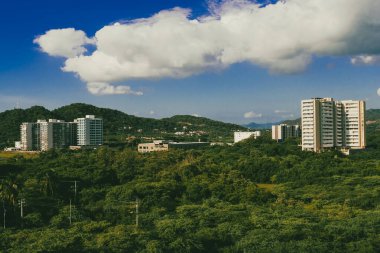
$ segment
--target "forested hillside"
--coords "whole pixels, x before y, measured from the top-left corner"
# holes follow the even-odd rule
[[[280,144],[273,141],[266,135],[255,140],[250,139],[231,147],[210,147],[202,150],[174,151],[144,154],[129,149],[117,150],[104,147],[93,151],[52,151],[41,153],[38,158],[26,159],[21,156],[0,160],[0,196],[4,201],[6,212],[6,229],[0,228],[0,252],[221,252],[225,253],[238,252],[377,252],[380,247],[380,170],[379,139],[372,138],[373,143],[370,148],[347,157],[335,152],[319,154],[300,151],[295,139]],[[24,217],[20,219],[20,208],[16,202],[25,199]],[[136,226],[136,199],[138,199],[138,226]],[[1,218],[4,212],[0,209]]]
[[[91,105],[80,103],[76,103],[50,111],[40,106],[35,106],[28,109],[18,109],[10,110],[0,113],[0,147],[10,146],[14,145],[14,141],[20,140],[20,124],[23,122],[34,122],[38,119],[45,119],[54,118],[69,121],[79,117],[83,117],[88,114],[92,114],[104,119],[104,133],[106,142],[125,142],[127,137],[134,136],[171,137],[175,132],[184,131],[200,131],[198,135],[194,139],[201,138],[208,140],[232,139],[234,130],[243,130],[247,128],[236,125],[212,120],[205,118],[200,118],[184,115],[160,120],[156,119],[138,117],[124,113],[120,111],[104,108],[99,108]]]

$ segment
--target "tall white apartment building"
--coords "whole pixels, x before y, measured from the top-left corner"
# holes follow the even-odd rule
[[[288,138],[297,137],[301,136],[300,135],[300,129],[299,125],[293,125],[281,124],[279,125],[273,125],[272,128],[272,139],[278,141],[283,141]]]
[[[364,101],[342,100],[343,109],[342,109],[345,117],[344,121],[345,121],[344,127],[345,137],[345,146],[355,149],[361,149],[365,148],[366,144],[365,127],[365,111],[366,109]]]
[[[28,150],[38,150],[39,148],[39,131],[37,123],[33,123],[26,122],[21,124],[20,129],[20,133],[21,137],[20,139],[21,145],[20,145],[21,150],[27,151]]]
[[[234,143],[236,143],[249,138],[253,136],[254,138],[255,139],[260,136],[261,136],[261,131],[254,131],[252,132],[234,132]]]
[[[36,124],[39,124],[40,138],[40,150],[45,151],[54,148],[65,148],[76,144],[76,135],[77,127],[75,123],[71,122],[66,122],[62,120],[50,119],[48,121],[42,120],[38,120]]]
[[[79,118],[74,121],[78,124],[77,131],[77,145],[80,146],[95,146],[102,145],[103,143],[103,121],[101,118],[97,118],[96,119],[94,115],[86,115],[85,118]]]
[[[65,122],[61,120],[49,119],[48,121],[44,120],[39,120],[35,123],[22,123],[20,127],[21,143],[21,150],[40,150],[45,151],[54,148],[65,148],[71,145],[76,145],[76,124],[72,122]]]
[[[360,149],[365,148],[365,101],[354,101],[350,100],[344,101],[335,101],[331,98],[312,98],[314,99],[302,100],[301,104],[302,124],[302,150],[319,152],[325,149],[334,148],[351,148]]]

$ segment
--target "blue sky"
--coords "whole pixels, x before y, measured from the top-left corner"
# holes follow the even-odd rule
[[[33,40],[50,29],[73,28],[84,31],[89,39],[105,26],[119,22],[123,23],[140,18],[147,18],[161,11],[179,7],[192,9],[191,19],[209,15],[208,3],[204,1],[184,0],[180,1],[168,0],[155,1],[149,0],[129,1],[60,1],[15,1],[3,3],[0,9],[0,28],[2,32],[0,43],[0,111],[15,107],[18,102],[23,108],[38,104],[51,109],[75,102],[91,103],[97,106],[117,109],[133,115],[158,118],[167,117],[178,114],[195,114],[223,121],[240,123],[257,122],[271,122],[298,117],[300,100],[312,97],[333,97],[337,99],[366,99],[368,108],[380,108],[380,98],[377,94],[380,84],[379,64],[352,64],[351,60],[355,55],[366,54],[365,45],[351,52],[339,53],[310,53],[310,63],[300,71],[272,71],[273,63],[260,59],[256,62],[242,60],[220,67],[203,70],[177,77],[167,76],[136,78],[126,77],[115,84],[126,84],[134,90],[143,91],[142,97],[129,94],[92,94],[86,86],[86,80],[79,78],[77,74],[60,70],[65,65],[65,59],[61,57],[52,57],[51,53],[41,50]],[[380,53],[376,47],[367,51],[374,55]],[[94,50],[90,44],[88,55]]]

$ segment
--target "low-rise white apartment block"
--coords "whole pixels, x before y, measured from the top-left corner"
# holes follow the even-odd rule
[[[365,101],[359,101],[348,100],[342,101],[335,101],[331,98],[312,98],[314,99],[302,100],[301,104],[302,124],[302,150],[318,152],[322,151],[325,149],[337,148],[346,149],[361,149],[365,148]]]
[[[249,138],[252,137],[255,139],[260,136],[261,136],[261,131],[255,131],[251,132],[234,132],[234,143],[236,143]]]
[[[278,141],[283,141],[289,138],[299,137],[300,135],[300,129],[299,125],[293,125],[282,124],[278,125],[273,125],[272,128],[272,139]]]

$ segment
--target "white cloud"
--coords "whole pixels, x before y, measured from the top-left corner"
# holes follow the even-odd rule
[[[150,115],[154,115],[155,113],[156,112],[152,110],[150,111],[149,112]]]
[[[282,110],[275,110],[274,112],[277,114],[286,114],[290,112],[283,110]]]
[[[196,117],[200,117],[202,116],[196,113],[193,113],[192,116]]]
[[[271,72],[292,73],[304,70],[311,61],[314,55],[352,56],[371,55],[376,58],[380,51],[380,0],[286,0],[261,8],[256,4],[247,0],[226,0],[219,4],[210,4],[210,14],[194,19],[190,19],[190,10],[178,8],[162,11],[149,18],[138,19],[106,26],[97,31],[93,39],[88,39],[84,32],[71,29],[51,30],[36,39],[42,50],[50,55],[67,57],[62,70],[75,73],[86,83],[105,83],[113,88],[112,83],[134,79],[147,79],[168,77],[181,78],[202,72],[208,69],[222,69],[238,62],[248,62],[265,67]],[[84,55],[86,50],[85,45],[90,42],[95,43],[95,49],[90,55]]]
[[[278,115],[282,118],[286,119],[290,118],[294,118],[294,114],[288,111],[284,110],[278,110],[278,109],[273,112]]]
[[[380,96],[380,87],[377,91],[378,96]]]
[[[262,114],[261,113],[257,113],[253,111],[248,112],[244,113],[244,118],[248,119],[257,118],[261,118],[262,116]]]
[[[351,59],[351,63],[355,65],[371,65],[375,64],[380,63],[380,56],[374,55],[358,55],[360,56],[356,56],[352,58]]]
[[[119,86],[111,85],[107,83],[97,82],[89,82],[91,83],[87,83],[87,88],[89,92],[95,95],[107,95],[120,94],[124,94],[139,95],[137,96],[143,95],[143,93],[139,91],[134,91],[128,86]]]
[[[65,29],[53,29],[46,32],[46,33],[35,38],[33,42],[38,44],[42,50],[52,56],[59,56],[69,58],[81,55],[88,51],[83,45],[95,43],[94,41],[88,38],[84,32],[73,28],[67,28]]]

